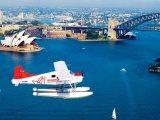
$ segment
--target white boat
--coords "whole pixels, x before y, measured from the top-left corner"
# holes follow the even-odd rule
[[[115,108],[113,109],[112,118],[115,119],[116,119],[116,113]]]
[[[127,71],[123,68],[122,67],[121,72],[125,72]]]
[[[46,92],[39,92],[41,93],[37,92],[33,92],[33,95],[36,96],[50,97],[59,98],[68,99],[81,98],[89,96],[93,94],[93,92],[65,92],[67,93],[63,92],[50,92],[44,93]]]
[[[75,87],[77,88],[72,89],[74,88],[65,88],[64,87],[63,92],[84,92],[90,90],[90,87]],[[41,89],[33,88],[33,91],[44,92],[61,92],[61,89],[57,88],[47,89]]]

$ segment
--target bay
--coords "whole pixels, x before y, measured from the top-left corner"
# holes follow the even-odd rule
[[[160,118],[160,97],[159,93],[160,89],[160,73],[151,73],[147,71],[150,63],[154,63],[154,60],[159,57],[160,51],[159,43],[160,41],[160,33],[156,32],[136,32],[138,40],[127,40],[115,42],[82,42],[72,39],[64,39],[36,40],[38,45],[45,48],[43,51],[35,53],[22,53],[4,52],[0,52],[0,118],[2,120],[7,120],[5,119],[14,120],[12,119],[20,120],[22,119],[27,120],[31,119],[42,120],[56,120],[54,119],[63,120],[78,119],[89,120],[110,120],[113,109],[116,107],[117,119],[122,120],[149,120],[153,119],[155,120]],[[93,92],[93,95],[82,99],[72,99],[68,100],[43,97],[36,97],[32,95],[34,87],[41,88],[47,88],[53,86],[37,85],[23,85],[15,86],[11,83],[15,66],[20,65],[29,73],[40,74],[45,72],[54,71],[53,62],[61,60],[65,61],[69,69],[74,72],[80,72],[83,68],[84,78],[82,83],[78,84],[78,86],[89,86]],[[125,67],[126,73],[119,71]]]

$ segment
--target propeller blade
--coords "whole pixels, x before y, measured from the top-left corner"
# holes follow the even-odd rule
[[[81,73],[83,77],[83,69],[81,69]]]

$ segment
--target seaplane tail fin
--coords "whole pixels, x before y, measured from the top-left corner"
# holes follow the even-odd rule
[[[16,66],[14,72],[14,79],[20,79],[29,77],[34,76],[36,75],[34,74],[29,74],[26,72],[25,71],[21,66]]]

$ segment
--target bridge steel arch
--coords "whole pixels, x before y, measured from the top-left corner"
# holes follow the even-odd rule
[[[160,13],[153,13],[151,14],[143,15],[139,17],[133,19],[123,23],[115,27],[114,30],[115,30],[117,35],[117,39],[124,39],[125,34],[131,30],[132,30],[139,25],[148,21],[154,20],[155,19],[159,19],[160,17]]]

